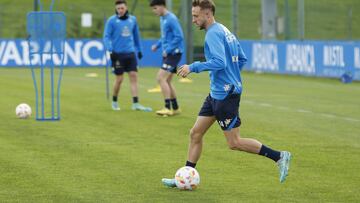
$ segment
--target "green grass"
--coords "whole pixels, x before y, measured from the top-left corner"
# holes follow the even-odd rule
[[[105,95],[104,69],[65,69],[61,92],[62,118],[60,122],[43,122],[35,121],[34,117],[25,120],[17,119],[14,112],[17,104],[25,102],[31,105],[34,111],[34,93],[30,70],[26,69],[4,69],[0,70],[0,144],[0,202],[204,202],[359,202],[360,140],[360,83],[344,85],[337,80],[263,74],[243,73],[244,89],[241,104],[242,136],[255,138],[276,149],[292,151],[294,157],[288,179],[284,184],[279,184],[277,166],[268,159],[253,155],[229,150],[219,127],[215,125],[206,133],[203,153],[197,167],[201,177],[201,184],[197,191],[185,192],[163,187],[160,181],[162,177],[171,177],[186,161],[189,130],[195,121],[197,113],[208,92],[209,83],[207,74],[191,75],[194,81],[191,85],[180,83],[175,79],[179,101],[184,114],[176,117],[162,118],[153,113],[135,112],[130,109],[131,103],[128,80],[124,81],[124,85],[120,93],[121,111],[117,112],[112,111]],[[155,76],[157,69],[140,69],[140,99],[142,103],[157,109],[162,107],[162,97],[157,93],[146,93],[147,88],[155,86]],[[94,72],[100,75],[96,78],[86,78],[85,73]]]

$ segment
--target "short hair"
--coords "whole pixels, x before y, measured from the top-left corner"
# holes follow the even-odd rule
[[[151,0],[150,3],[151,8],[153,6],[161,5],[166,6],[166,1],[164,0]]]
[[[211,0],[193,0],[192,2],[192,6],[195,7],[199,6],[202,9],[208,9],[212,11],[213,15],[215,15],[215,3]]]
[[[122,4],[128,5],[127,4],[126,0],[116,0],[115,3],[115,5]]]

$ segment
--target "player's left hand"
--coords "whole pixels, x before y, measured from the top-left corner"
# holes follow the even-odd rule
[[[167,56],[167,55],[166,51],[163,51],[162,55],[165,59]]]
[[[184,65],[183,65],[178,69],[177,74],[179,76],[183,77],[183,78],[187,77],[190,73],[190,66],[186,64]]]
[[[138,58],[141,59],[142,59],[143,55],[142,52],[138,52]]]

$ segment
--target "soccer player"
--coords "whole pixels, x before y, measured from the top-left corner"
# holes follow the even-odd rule
[[[118,95],[124,78],[122,73],[127,72],[130,80],[131,92],[133,99],[132,109],[135,110],[148,111],[152,111],[151,108],[142,106],[139,102],[138,94],[137,73],[137,59],[135,53],[137,51],[137,56],[140,60],[142,58],[142,54],[140,42],[140,34],[136,18],[135,16],[129,14],[126,0],[115,0],[115,15],[112,16],[107,20],[104,31],[103,38],[106,49],[110,52],[110,57],[112,62],[113,72],[116,76],[113,88],[112,110],[120,110],[118,103]]]
[[[177,18],[174,14],[167,10],[165,0],[151,0],[150,5],[154,13],[158,16],[160,16],[161,36],[157,43],[152,46],[152,51],[156,51],[157,49],[162,48],[163,63],[161,68],[158,72],[157,76],[157,80],[161,88],[161,92],[163,93],[165,104],[164,108],[155,112],[159,115],[166,116],[170,116],[179,114],[180,112],[179,106],[176,97],[176,92],[174,86],[171,82],[174,74],[176,73],[178,64],[181,59],[182,54],[184,50],[183,39],[184,39],[182,30],[179,22]]]
[[[254,139],[246,138],[241,138],[239,128],[241,123],[239,112],[240,98],[242,91],[242,84],[240,71],[247,60],[241,47],[236,37],[223,25],[216,22],[214,17],[215,11],[215,5],[212,0],[193,0],[192,5],[192,11],[193,23],[202,30],[206,31],[204,51],[205,53],[206,62],[196,62],[189,65],[184,65],[178,69],[178,75],[182,77],[186,77],[191,73],[199,73],[205,71],[209,71],[210,81],[210,94],[205,100],[194,125],[190,132],[190,140],[188,152],[188,159],[185,166],[195,167],[200,157],[203,144],[203,138],[206,132],[216,120],[224,133],[228,145],[231,150],[236,150],[261,155],[271,159],[278,164],[280,175],[280,182],[284,181],[288,173],[291,156],[290,152],[273,150]],[[171,187],[175,187],[175,179],[164,179],[162,181],[164,185]]]

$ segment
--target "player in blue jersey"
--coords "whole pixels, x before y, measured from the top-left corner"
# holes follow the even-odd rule
[[[173,75],[176,73],[178,64],[181,59],[182,54],[184,50],[183,39],[183,32],[180,24],[177,18],[174,14],[167,10],[165,0],[151,0],[150,5],[157,16],[160,16],[161,36],[157,43],[152,46],[152,51],[155,51],[160,48],[162,49],[162,53],[163,61],[162,66],[157,75],[157,80],[161,88],[164,97],[165,103],[164,108],[155,112],[159,115],[166,116],[170,116],[175,115],[180,113],[180,111],[176,96],[176,92],[174,86],[172,82]]]
[[[142,106],[139,102],[138,95],[138,86],[137,82],[138,78],[137,73],[137,59],[135,53],[137,53],[137,58],[142,59],[142,53],[140,41],[140,34],[136,18],[135,16],[129,14],[127,6],[126,0],[115,0],[115,10],[116,14],[110,17],[107,21],[105,26],[103,39],[106,49],[110,52],[110,56],[112,63],[113,72],[116,76],[113,89],[112,110],[120,110],[118,103],[118,95],[124,78],[122,73],[127,72],[129,76],[130,83],[133,100],[132,108],[133,110],[152,111],[151,108]]]
[[[247,60],[241,47],[236,37],[223,25],[216,22],[214,17],[215,11],[215,6],[212,0],[194,0],[192,4],[192,9],[193,23],[201,29],[206,31],[204,50],[205,54],[206,62],[196,62],[189,65],[184,65],[178,69],[178,76],[186,77],[191,73],[197,73],[205,71],[209,71],[210,81],[210,94],[205,100],[194,125],[190,132],[190,141],[186,166],[195,167],[200,157],[203,144],[203,137],[212,124],[217,121],[223,131],[228,145],[230,149],[261,155],[270,158],[278,164],[280,175],[280,182],[284,181],[288,173],[291,154],[286,151],[276,151],[262,144],[258,140],[247,138],[241,138],[239,129],[241,122],[239,115],[240,98],[242,91],[242,84],[240,72]],[[175,179],[163,179],[162,181],[166,186],[175,187]]]

